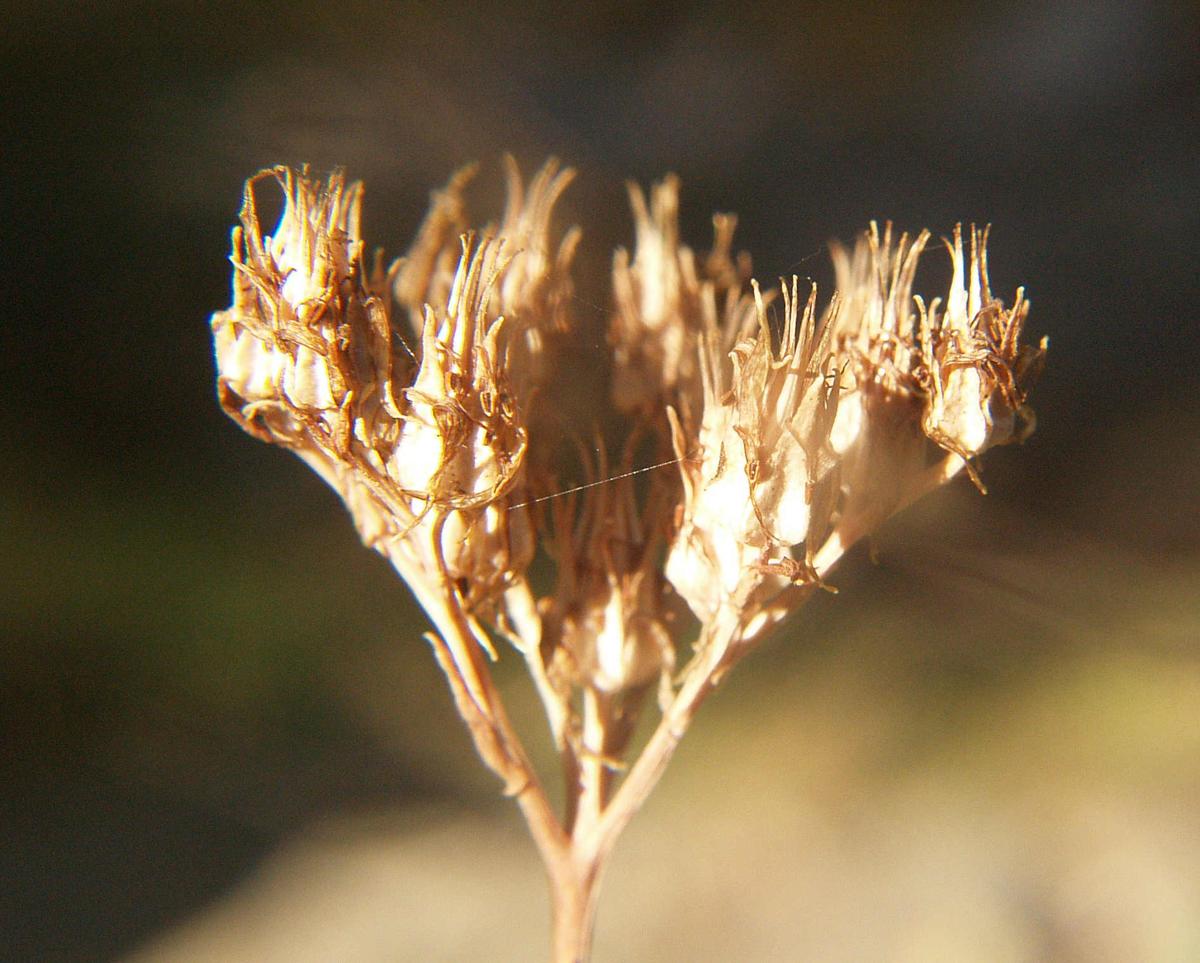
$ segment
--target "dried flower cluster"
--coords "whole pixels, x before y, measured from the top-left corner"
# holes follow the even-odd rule
[[[359,232],[361,185],[279,168],[251,177],[233,240],[234,302],[212,318],[221,404],[247,432],[295,451],[342,496],[365,542],[385,555],[410,585],[438,631],[429,637],[481,754],[519,801],[545,858],[555,890],[558,959],[584,958],[600,870],[617,834],[649,792],[700,702],[739,657],[816,589],[846,550],[899,509],[963,471],[980,484],[973,460],[992,446],[1023,439],[1034,427],[1025,394],[1045,351],[1019,342],[1029,305],[1019,289],[1010,308],[991,296],[984,229],[946,240],[953,276],[947,296],[926,303],[911,290],[929,234],[911,236],[872,224],[851,249],[833,246],[838,289],[823,306],[793,278],[776,292],[759,290],[746,255],[732,255],[733,216],[715,216],[713,250],[701,258],[679,241],[677,180],[631,191],[637,245],[614,256],[611,325],[612,404],[630,424],[620,463],[584,458],[592,483],[558,498],[543,452],[555,442],[537,410],[541,391],[559,375],[566,336],[577,329],[571,269],[579,232],[554,233],[551,211],[573,175],[550,161],[527,185],[508,161],[508,204],[500,222],[472,233],[463,200],[471,171],[458,174],[438,194],[410,252],[385,272],[379,255],[367,260]],[[541,695],[567,778],[566,813],[554,813],[494,690],[487,665],[505,639],[523,656]],[[660,726],[635,761],[626,760],[631,734],[648,692],[657,692]],[[559,573],[553,591],[538,599],[525,577],[539,542]],[[262,184],[278,184],[285,204],[278,225],[267,236],[255,205]],[[680,669],[684,603],[701,625],[689,662]],[[632,477],[647,452],[656,467],[640,492]]]

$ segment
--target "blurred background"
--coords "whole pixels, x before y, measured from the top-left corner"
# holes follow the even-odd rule
[[[986,499],[962,482],[915,507],[838,570],[839,596],[818,598],[706,705],[661,787],[622,841],[601,903],[596,960],[1200,960],[1200,388],[1198,339],[1197,7],[1190,3],[1070,2],[555,4],[525,0],[456,11],[441,5],[13,1],[0,12],[3,83],[0,533],[0,956],[9,960],[264,961],[538,960],[546,954],[548,904],[539,864],[515,810],[478,763],[421,636],[423,622],[386,563],[361,547],[337,500],[295,458],[246,438],[215,406],[208,315],[229,303],[228,241],[245,176],[276,162],[343,165],[366,182],[366,237],[393,255],[407,247],[433,189],[464,162],[483,162],[474,196],[479,221],[500,213],[500,154],[510,149],[529,172],[551,153],[580,170],[560,215],[584,226],[578,313],[598,345],[611,248],[632,241],[623,180],[682,176],[684,237],[705,248],[714,209],[740,213],[738,240],[765,281],[793,271],[828,281],[827,240],[851,238],[872,216],[948,234],[956,220],[993,222],[992,280],[1003,298],[1024,283],[1033,302],[1029,333],[1052,340],[1032,441],[985,459]],[[518,722],[545,759],[539,711],[510,661],[497,670]],[[946,278],[934,255],[917,288],[934,291]]]

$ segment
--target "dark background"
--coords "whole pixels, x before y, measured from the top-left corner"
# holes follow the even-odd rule
[[[1110,2],[565,5],[525,2],[461,9],[351,3],[11,3],[0,16],[2,220],[0,540],[0,955],[15,960],[110,960],[170,932],[145,959],[198,959],[167,928],[234,903],[311,828],[370,813],[400,814],[399,843],[475,818],[509,840],[528,885],[537,948],[544,897],[518,823],[474,758],[427,651],[404,587],[356,539],[336,500],[292,458],[247,439],[215,407],[208,314],[229,304],[228,239],[245,177],[274,162],[344,165],[367,185],[366,239],[395,255],[407,246],[433,188],[466,161],[484,162],[474,196],[480,222],[500,212],[500,154],[512,150],[529,173],[550,153],[580,170],[560,217],[584,225],[578,314],[597,337],[611,247],[632,241],[623,181],[682,176],[684,237],[703,249],[714,209],[739,212],[738,238],[764,282],[794,270],[827,281],[826,241],[851,238],[873,216],[948,234],[956,220],[992,222],[992,284],[1006,300],[1023,283],[1032,301],[1031,335],[1051,337],[1034,439],[986,459],[987,500],[957,486],[891,528],[878,567],[856,558],[844,569],[841,597],[823,601],[756,659],[700,721],[703,756],[683,754],[645,824],[683,849],[669,784],[695,787],[692,808],[711,798],[700,776],[744,755],[724,732],[752,732],[766,702],[783,749],[753,798],[791,798],[814,812],[867,814],[828,837],[852,845],[918,773],[937,801],[962,760],[940,754],[951,741],[1020,800],[1041,773],[1076,773],[1072,784],[986,837],[1005,851],[1024,847],[1034,826],[1070,827],[1100,799],[1118,838],[1132,825],[1158,834],[1130,857],[1171,894],[1166,910],[1121,923],[1122,892],[1074,917],[1054,901],[1096,848],[1038,866],[1010,916],[1034,958],[1102,959],[1113,938],[1141,959],[1200,950],[1199,829],[1185,802],[1200,790],[1200,586],[1198,343],[1197,11],[1193,4]],[[700,958],[666,927],[659,943],[621,943],[646,923],[617,896],[606,945],[614,958]],[[823,958],[855,954],[808,914],[823,893],[806,892],[780,929]],[[835,780],[813,759],[854,757],[847,740],[871,719],[889,736]],[[838,871],[849,890],[868,894],[851,856],[814,867],[800,839],[787,879]],[[904,927],[873,911],[880,955],[896,959]],[[471,927],[412,896],[411,913],[446,931]],[[410,935],[399,949],[364,949],[350,959],[423,959]],[[949,880],[929,898],[932,932],[947,929]],[[500,670],[527,724],[538,722],[514,673]],[[803,714],[831,688],[848,694],[817,722]],[[776,958],[736,937],[725,958]],[[486,941],[449,958],[511,958]],[[258,949],[226,948],[211,959],[265,958]],[[621,871],[631,880],[660,878],[644,861]],[[696,911],[713,926],[717,883]],[[1154,860],[1168,852],[1190,854],[1176,871]],[[930,267],[922,290],[944,283],[944,268]],[[684,859],[662,885],[696,870]],[[970,866],[999,866],[990,850]],[[905,890],[903,873],[879,892]]]

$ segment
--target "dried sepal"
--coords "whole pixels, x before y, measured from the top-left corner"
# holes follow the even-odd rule
[[[712,218],[713,226],[713,246],[704,261],[704,275],[715,284],[718,302],[724,300],[725,295],[735,292],[740,294],[751,279],[752,267],[750,255],[746,251],[734,252],[733,241],[738,221],[736,214],[728,213],[715,213]]]

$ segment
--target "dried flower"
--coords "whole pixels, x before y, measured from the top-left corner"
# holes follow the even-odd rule
[[[712,333],[702,345],[703,416],[694,442],[677,415],[671,418],[676,451],[682,461],[685,495],[681,524],[667,560],[666,575],[702,621],[711,618],[724,606],[741,607],[766,574],[782,575],[794,581],[812,578],[805,553],[795,559],[791,549],[807,541],[811,530],[823,531],[831,504],[822,489],[833,463],[828,439],[836,415],[837,393],[826,325],[817,328],[814,289],[800,314],[795,277],[790,292],[784,286],[785,322],[778,349],[773,351],[764,302],[755,284],[759,326],[758,335],[738,342],[725,364]]]
[[[507,204],[500,225],[489,225],[480,232],[484,238],[503,239],[506,262],[491,292],[491,312],[506,319],[506,353],[508,380],[525,405],[532,390],[545,382],[551,363],[547,356],[547,338],[565,332],[570,326],[569,308],[574,289],[570,266],[581,235],[578,229],[568,230],[556,244],[550,227],[554,206],[574,177],[574,170],[562,168],[551,158],[525,187],[515,159],[506,156]],[[397,302],[407,310],[413,331],[419,338],[425,322],[425,305],[447,304],[461,255],[460,237],[469,230],[464,193],[476,170],[472,165],[457,172],[443,189],[433,194],[431,208],[409,253],[392,267],[392,289]]]
[[[953,242],[945,241],[953,264],[953,279],[943,312],[937,300],[921,310],[921,350],[927,394],[921,423],[925,433],[946,450],[967,460],[992,446],[1026,438],[1034,428],[1033,413],[1025,404],[1025,383],[1041,363],[1046,347],[1045,338],[1037,350],[1018,342],[1030,307],[1019,287],[1012,308],[992,298],[988,278],[986,249],[988,229],[971,229],[971,250],[969,264],[964,257],[961,224],[955,227]]]
[[[574,683],[612,694],[641,688],[671,672],[674,665],[673,641],[666,627],[665,588],[659,562],[666,492],[658,486],[642,518],[639,514],[631,473],[608,484],[593,485],[586,490],[576,517],[574,498],[556,503],[551,548],[559,578],[554,595],[548,600],[544,611],[545,641]],[[609,477],[602,447],[597,472],[600,479]]]
[[[397,433],[401,415],[397,386],[403,383],[404,367],[391,351],[392,333],[380,272],[366,276],[358,230],[361,186],[347,186],[339,173],[323,183],[281,167],[259,173],[247,183],[239,226],[233,231],[234,305],[212,317],[220,399],[225,410],[251,434],[296,450],[348,499],[365,539],[374,539],[396,525],[389,516],[403,504],[392,505],[387,484],[351,494],[354,475],[372,475],[371,464],[381,464],[373,442]],[[257,213],[255,188],[270,178],[284,191],[284,207],[274,235],[264,237]]]
[[[700,401],[699,342],[709,330],[720,329],[724,349],[729,350],[738,336],[753,329],[755,321],[754,303],[744,291],[750,272],[749,256],[741,255],[736,263],[730,255],[736,217],[722,214],[714,215],[714,247],[699,268],[693,251],[679,242],[679,180],[672,175],[651,187],[649,202],[636,184],[627,185],[637,234],[633,262],[623,248],[614,254],[613,287],[616,309],[610,325],[609,338],[614,350],[613,404],[625,412],[661,410],[663,404],[690,407]]]
[[[919,426],[924,393],[918,377],[919,351],[915,335],[916,316],[912,288],[918,263],[929,234],[895,236],[889,222],[882,232],[874,221],[857,241],[852,253],[836,243],[831,249],[837,277],[836,312],[830,319],[839,360],[839,404],[830,444],[838,455],[842,493],[838,509],[843,531],[851,527],[857,535],[865,534],[909,500],[915,487],[923,483],[928,446]]]
[[[1029,307],[1020,288],[1010,309],[989,293],[985,231],[971,230],[970,258],[964,257],[961,227],[947,243],[954,274],[947,298],[926,303],[911,292],[928,233],[909,237],[873,223],[850,250],[833,247],[838,291],[820,311],[815,287],[802,300],[797,277],[781,285],[782,324],[772,330],[771,297],[750,280],[749,258],[730,256],[735,218],[717,215],[713,250],[700,261],[678,238],[679,181],[670,176],[645,195],[631,186],[636,253],[617,252],[613,268],[613,401],[631,422],[618,476],[610,477],[603,443],[587,485],[563,493],[549,486],[554,438],[537,423],[535,402],[554,387],[556,341],[570,329],[576,230],[554,239],[551,211],[573,175],[551,160],[526,186],[508,158],[508,203],[500,222],[471,233],[463,197],[472,170],[459,171],[438,194],[411,250],[385,274],[378,256],[367,266],[359,233],[360,185],[276,167],[249,180],[233,245],[233,305],[212,317],[220,403],[248,433],[294,450],[342,496],[365,542],[384,554],[408,582],[438,631],[427,636],[481,757],[518,801],[547,866],[555,899],[555,958],[580,962],[587,954],[597,882],[617,836],[654,785],[700,704],[751,645],[813,592],[848,548],[896,511],[964,470],[979,483],[972,461],[989,447],[1024,438],[1034,428],[1026,393],[1046,350],[1019,344]],[[507,716],[486,662],[493,634],[508,638],[524,659],[545,708],[566,781],[564,811],[556,813]],[[254,193],[266,181],[283,189],[285,206],[273,235],[263,235]],[[555,588],[540,599],[527,577],[538,536],[557,569]],[[652,735],[626,767],[639,712],[657,682],[660,717]],[[701,623],[693,657],[677,675],[681,598]],[[678,463],[679,475],[655,475],[639,497],[633,451],[656,451],[655,469]],[[407,315],[407,338],[392,313]]]
[[[534,551],[526,510],[509,511],[503,499],[517,484],[527,446],[527,435],[509,386],[501,337],[504,320],[488,311],[489,295],[504,268],[502,242],[486,240],[472,252],[470,238],[464,238],[461,257],[445,310],[439,313],[427,305],[421,343],[421,361],[412,386],[405,390],[406,409],[400,433],[384,465],[389,476],[408,493],[417,524],[441,525],[439,560],[450,578],[466,580],[472,597],[484,597],[525,569]]]
[[[234,231],[234,306],[213,318],[221,400],[227,411],[254,435],[293,448],[343,496],[365,540],[388,556],[409,580],[431,585],[442,577],[462,581],[471,600],[487,597],[519,575],[532,559],[534,544],[527,511],[507,509],[507,494],[519,485],[528,436],[508,372],[504,318],[490,304],[514,260],[502,239],[464,240],[448,287],[438,277],[446,258],[421,248],[410,263],[434,264],[422,288],[442,301],[423,305],[417,353],[392,350],[396,338],[387,306],[386,281],[379,268],[365,281],[358,224],[361,186],[347,186],[339,173],[322,183],[282,168],[260,174],[248,183],[240,227]],[[285,207],[274,235],[264,238],[255,203],[255,187],[269,177],[284,189]],[[448,221],[453,187],[428,223],[422,245]],[[535,224],[543,231],[548,214],[541,202]],[[523,278],[545,283],[527,265]]]

